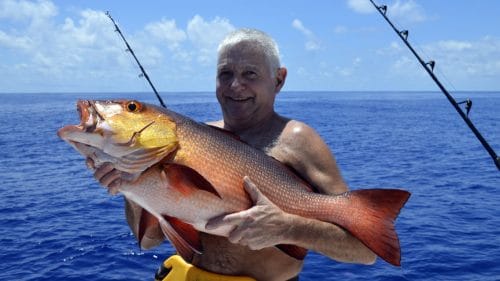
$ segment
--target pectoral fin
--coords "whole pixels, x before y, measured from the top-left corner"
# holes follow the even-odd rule
[[[186,196],[190,195],[193,192],[199,190],[203,190],[211,193],[221,198],[220,194],[217,191],[210,182],[209,182],[201,175],[196,171],[189,167],[181,165],[175,164],[169,164],[164,166],[162,175],[168,182],[170,187],[176,189]]]
[[[147,249],[159,244],[164,240],[164,238],[160,230],[159,222],[157,218],[144,209],[142,209],[139,221],[139,226],[137,236],[138,241],[140,248]],[[150,235],[146,235],[147,232]]]

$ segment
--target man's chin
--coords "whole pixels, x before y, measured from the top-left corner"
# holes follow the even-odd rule
[[[231,123],[239,124],[246,123],[253,118],[253,114],[249,110],[239,109],[234,109],[230,110],[226,110],[224,117],[224,119],[228,121],[230,120]]]
[[[239,119],[248,117],[252,112],[252,104],[250,101],[238,102],[229,102],[225,104],[225,110],[231,118],[234,118]]]

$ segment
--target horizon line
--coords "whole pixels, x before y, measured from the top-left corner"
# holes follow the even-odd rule
[[[439,90],[287,90],[278,92],[283,94],[290,93],[300,93],[304,92],[315,93],[378,93],[382,92],[393,93],[427,93],[442,92]],[[42,91],[38,92],[24,91],[17,92],[0,92],[0,95],[7,94],[133,94],[154,93],[150,91],[73,91],[69,92],[61,91]],[[187,91],[184,90],[180,91],[157,91],[160,93],[167,94],[190,93],[194,94],[207,93],[215,93],[215,90],[206,91],[202,90]],[[500,92],[500,90],[457,90],[455,91],[450,91],[453,93],[468,93],[472,92],[485,93],[496,93]]]

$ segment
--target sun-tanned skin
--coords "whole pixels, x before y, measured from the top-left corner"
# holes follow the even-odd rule
[[[218,57],[216,94],[223,113],[223,120],[208,123],[233,132],[250,145],[265,152],[291,168],[318,192],[326,194],[339,194],[348,190],[341,176],[333,155],[318,133],[304,123],[278,115],[274,109],[275,98],[285,83],[287,72],[286,68],[282,67],[273,70],[262,49],[255,46],[252,41],[242,41],[222,49]],[[215,218],[208,222],[207,229],[229,224],[235,227],[228,238],[202,234],[203,254],[195,256],[191,263],[206,270],[222,274],[250,276],[258,280],[288,280],[299,274],[303,265],[303,261],[296,260],[273,246],[279,244],[292,244],[316,251],[338,261],[355,263],[372,264],[375,260],[376,256],[358,240],[336,225],[283,212],[263,195],[250,179],[246,178],[244,186],[254,201],[254,206],[247,210]],[[104,186],[111,188],[116,187],[124,179],[121,172],[108,165],[104,165],[95,170],[95,177]],[[130,202],[126,203],[127,220],[134,234],[138,234],[138,220],[141,211],[140,207]],[[164,240],[160,229],[151,228],[147,230],[141,246],[148,248],[155,246]]]

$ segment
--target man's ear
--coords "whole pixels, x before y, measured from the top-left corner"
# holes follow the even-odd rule
[[[284,67],[280,67],[277,72],[276,79],[276,93],[280,91],[284,84],[286,79],[287,73],[287,69]]]

